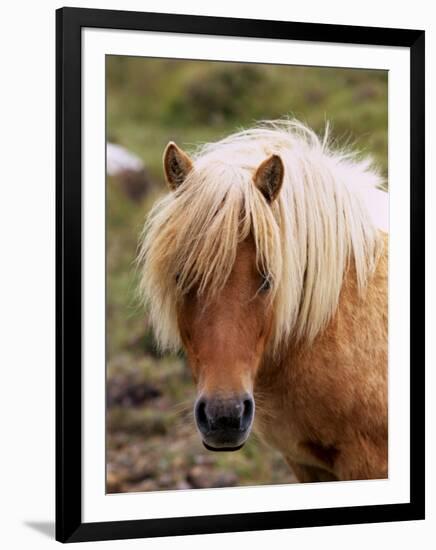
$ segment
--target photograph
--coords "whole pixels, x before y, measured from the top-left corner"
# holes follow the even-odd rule
[[[389,478],[388,357],[389,201],[388,146],[388,108],[389,74],[388,70],[291,65],[233,62],[118,55],[105,55],[106,127],[106,494],[384,479]]]

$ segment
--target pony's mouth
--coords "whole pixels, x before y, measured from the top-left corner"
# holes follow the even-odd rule
[[[240,450],[243,446],[244,446],[245,442],[236,446],[217,447],[213,447],[208,444],[203,440],[203,444],[206,449],[210,451],[217,452],[232,452]]]

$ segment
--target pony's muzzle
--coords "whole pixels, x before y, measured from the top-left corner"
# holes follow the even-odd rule
[[[245,442],[249,434],[253,422],[255,405],[252,396],[248,394],[240,396],[222,397],[224,396],[210,397],[200,397],[197,401],[195,407],[195,417],[198,429],[202,437],[205,447],[210,450],[219,451],[232,451],[240,449]]]

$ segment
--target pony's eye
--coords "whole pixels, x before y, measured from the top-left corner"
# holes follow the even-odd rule
[[[272,285],[271,279],[269,275],[265,276],[263,276],[263,280],[260,288],[259,291],[265,293],[263,292],[267,292],[271,289]]]
[[[175,281],[177,285],[178,284],[180,277],[180,273],[177,273],[175,277]]]

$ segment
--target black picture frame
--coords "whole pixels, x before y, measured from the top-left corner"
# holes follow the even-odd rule
[[[242,531],[424,519],[424,470],[424,221],[424,77],[425,32],[416,30],[271,21],[72,8],[63,8],[56,11],[56,178],[57,182],[56,301],[57,341],[56,401],[56,540],[70,542]],[[81,428],[82,296],[82,213],[81,164],[82,157],[81,122],[81,56],[82,46],[81,29],[85,27],[277,39],[406,47],[410,49],[411,76],[410,81],[411,132],[410,136],[411,244],[410,402],[411,408],[410,428],[410,499],[408,503],[239,514],[89,523],[82,523],[82,432]]]

